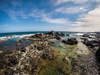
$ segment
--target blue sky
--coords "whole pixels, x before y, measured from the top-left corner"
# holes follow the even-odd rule
[[[0,0],[0,33],[5,32],[12,32],[29,31],[47,31],[51,30],[60,31],[83,31],[81,32],[88,31],[100,31],[100,0]]]

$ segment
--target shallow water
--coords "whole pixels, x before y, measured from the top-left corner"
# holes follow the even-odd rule
[[[55,40],[51,40],[55,42],[55,44],[50,47],[56,51],[57,52],[53,54],[58,55],[56,59],[52,60],[48,61],[50,60],[43,60],[43,63],[40,68],[39,75],[98,75],[98,68],[95,58],[94,54],[83,44],[80,42],[80,39],[77,45],[69,45],[61,43],[61,41],[58,41],[54,39]],[[65,57],[69,58],[67,59],[69,60],[65,60]]]
[[[10,50],[14,50],[15,49],[24,47],[33,43],[33,41],[29,40],[24,40],[21,42],[16,42],[16,40],[21,39],[23,38],[12,38],[10,39],[9,39],[1,43],[0,44],[0,51]],[[18,43],[22,44],[20,46],[16,46],[17,43],[18,45]]]

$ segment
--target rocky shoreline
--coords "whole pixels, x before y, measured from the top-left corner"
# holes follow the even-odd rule
[[[66,40],[61,40],[61,37],[68,36],[70,35],[66,35],[62,33],[57,33],[59,32],[54,33],[53,31],[46,33],[45,33],[41,33],[29,36],[24,37],[22,40],[18,40],[14,41],[18,44],[15,44],[19,47],[20,46],[22,41],[26,40],[30,40],[35,42],[31,44],[22,48],[18,48],[13,50],[8,50],[4,52],[0,52],[0,75],[40,75],[38,74],[39,72],[41,67],[39,66],[44,63],[43,62],[43,61],[48,60],[48,62],[52,60],[53,61],[58,56],[56,51],[49,47],[54,44],[56,44],[48,39],[56,39],[62,41],[62,43],[72,45],[77,44],[80,42],[78,41],[74,38],[70,38]],[[99,40],[100,36],[100,33],[98,32],[95,32],[91,33],[85,33],[85,34],[81,36],[81,42],[86,45],[93,54],[94,55],[82,55],[84,56],[78,55],[78,62],[76,61],[72,62],[73,64],[73,68],[71,69],[77,69],[77,72],[82,70],[83,71],[85,72],[81,74],[84,75],[88,75],[92,73],[94,74],[98,74],[95,72],[95,68],[97,68],[99,66],[100,69],[100,54],[99,56],[100,52],[100,38]],[[95,58],[96,57],[98,64],[98,66],[96,66],[96,63],[92,61],[96,61]],[[92,68],[88,66],[92,66],[95,65],[95,66],[92,70],[90,69]],[[85,59],[87,58],[92,58],[90,59]],[[77,48],[76,50],[78,50]],[[90,72],[91,70],[92,72]],[[59,52],[58,53],[59,55]],[[94,65],[91,65],[92,64]]]
[[[87,33],[83,35],[82,36],[81,38],[83,43],[89,48],[90,51],[91,49],[91,53],[92,51],[97,61],[99,68],[99,75],[100,73],[100,32],[90,32],[92,33]]]
[[[51,45],[55,43],[50,41],[46,38],[53,39],[55,39],[60,40],[61,38],[62,37],[66,35],[62,33],[61,34],[57,32],[55,33],[52,31],[47,33],[41,34],[42,33],[33,35],[32,36],[24,37],[23,40],[30,40],[34,41],[36,42],[25,47],[16,49],[14,50],[9,50],[1,53],[0,56],[0,75],[36,75],[39,69],[39,65],[42,63],[41,59],[48,60],[53,60],[55,57],[54,53],[56,52],[48,46],[50,46]],[[15,41],[19,43],[16,45],[20,46],[20,43],[22,40],[17,40]]]

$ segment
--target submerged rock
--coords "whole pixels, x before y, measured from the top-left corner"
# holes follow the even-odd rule
[[[51,49],[47,48],[48,49],[45,49],[41,56],[42,59],[49,59],[49,60],[53,59],[54,55],[53,53],[55,52]]]
[[[22,42],[22,40],[16,40],[16,42]]]
[[[19,46],[22,44],[19,43],[15,45]]]
[[[2,40],[0,40],[0,43],[4,41]]]
[[[3,51],[0,51],[0,53],[3,53]]]

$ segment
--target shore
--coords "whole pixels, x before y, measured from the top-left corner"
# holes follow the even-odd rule
[[[51,74],[60,75],[91,75],[89,74],[97,75],[99,70],[98,67],[98,65],[95,59],[95,53],[98,60],[99,58],[97,53],[99,46],[100,45],[93,45],[96,43],[92,43],[92,45],[88,45],[86,43],[86,39],[88,39],[88,43],[89,42],[96,40],[98,41],[96,36],[98,35],[96,33],[95,36],[95,40],[94,38],[94,34],[91,33],[85,34],[80,38],[82,39],[77,41],[75,38],[65,39],[61,40],[61,37],[68,36],[70,36],[62,33],[57,33],[59,32],[54,33],[53,31],[50,32],[41,34],[41,33],[29,36],[23,38],[23,40],[29,40],[33,41],[35,42],[27,46],[22,48],[18,48],[13,50],[9,50],[0,53],[0,73],[2,73],[2,75],[53,75]],[[17,44],[15,45],[19,46],[22,44],[20,43],[22,40],[16,40]],[[56,39],[60,42],[57,42],[57,43],[50,40],[48,39]],[[83,45],[82,42],[85,44],[85,45]],[[87,45],[87,46],[88,47],[84,46]],[[90,38],[91,35],[91,40]],[[60,43],[61,42],[63,43]],[[82,48],[83,47],[85,48]],[[94,48],[91,48],[92,47]],[[95,49],[97,50],[94,50]],[[58,72],[55,72],[56,71]]]

